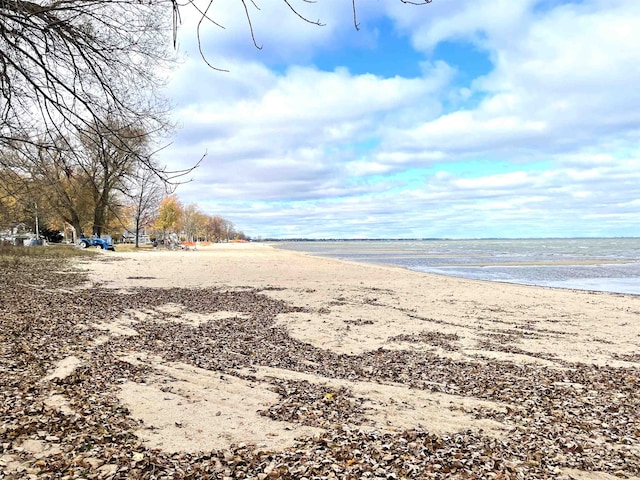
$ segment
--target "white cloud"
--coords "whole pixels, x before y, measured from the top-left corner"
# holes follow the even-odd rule
[[[166,153],[172,163],[178,162],[182,168],[206,151],[208,155],[198,174],[202,181],[216,177],[218,188],[227,195],[246,198],[264,198],[265,189],[274,189],[269,198],[279,194],[284,198],[316,196],[320,190],[332,191],[325,182],[327,171],[335,174],[334,183],[344,184],[340,178],[346,171],[389,170],[385,167],[366,167],[367,161],[358,158],[358,144],[376,137],[386,124],[401,119],[417,108],[421,117],[434,117],[440,109],[439,104],[430,98],[448,81],[449,69],[443,64],[435,65],[430,77],[422,79],[382,78],[372,75],[353,75],[342,68],[329,73],[306,67],[294,67],[281,75],[270,74],[251,64],[237,63],[237,72],[258,73],[257,77],[262,83],[251,90],[255,94],[244,96],[241,91],[238,97],[213,95],[184,104],[176,113],[183,127],[176,140],[176,147]],[[231,92],[226,83],[236,81],[223,76],[220,91]],[[281,181],[260,186],[260,182],[272,182],[276,171]],[[302,189],[298,179],[302,176],[310,179]]]
[[[499,0],[479,6],[470,0],[440,0],[424,7],[412,7],[396,2],[359,3],[361,22],[373,25],[385,11],[425,55],[423,78],[383,78],[370,74],[356,75],[343,68],[325,72],[305,65],[317,49],[339,49],[342,41],[353,42],[350,3],[336,0],[307,6],[328,25],[316,28],[290,16],[283,17],[282,4],[276,1],[256,16],[255,28],[265,49],[259,52],[252,48],[242,16],[220,7],[218,19],[228,27],[202,40],[215,65],[231,69],[229,73],[214,72],[196,58],[188,59],[175,75],[170,89],[177,105],[176,117],[183,125],[172,147],[162,154],[165,162],[186,167],[207,150],[206,162],[195,174],[196,181],[178,190],[186,202],[199,201],[205,210],[230,218],[250,234],[268,236],[520,236],[587,232],[606,235],[633,231],[628,222],[637,221],[638,147],[640,127],[640,2],[591,0],[539,8],[535,0]],[[456,71],[443,61],[429,61],[427,57],[443,41],[470,42],[491,57],[494,70],[463,88],[454,83]],[[450,165],[472,159],[487,165],[493,160],[518,166],[499,173],[476,165],[460,173]]]
[[[473,39],[476,31],[484,32],[480,44],[490,51],[496,67],[489,75],[474,81],[473,90],[486,96],[475,109],[454,112],[415,127],[405,133],[404,139],[397,141],[398,132],[391,132],[388,148],[421,148],[456,153],[473,153],[507,149],[512,159],[521,151],[534,150],[551,152],[597,145],[612,135],[619,137],[624,131],[637,132],[640,120],[640,33],[640,3],[621,1],[604,3],[595,1],[566,5],[547,12],[526,14],[526,8],[533,2],[492,2],[489,7],[480,9],[469,1],[441,20],[439,28],[415,27],[415,41],[429,47],[442,40],[465,38]]]
[[[368,237],[495,236],[515,237],[549,235],[579,235],[588,232],[592,235],[628,235],[640,219],[635,185],[640,181],[640,157],[633,157],[607,167],[592,168],[587,171],[561,167],[549,170],[532,172],[518,171],[507,174],[484,175],[473,179],[442,171],[429,176],[421,187],[395,185],[385,191],[370,192],[362,191],[348,197],[337,198],[329,196],[320,197],[312,201],[288,203],[250,202],[223,202],[213,207],[226,209],[233,220],[251,235],[271,236]],[[285,235],[284,225],[290,226]]]
[[[401,29],[411,34],[414,46],[419,49],[429,52],[444,40],[461,40],[475,43],[482,48],[491,48],[491,42],[507,41],[518,35],[522,24],[526,22],[535,0],[496,0],[480,4],[472,0],[441,0],[430,5],[426,8],[407,8],[399,2],[388,2],[386,6],[388,12]]]
[[[514,172],[512,173],[495,175],[472,179],[463,178],[455,181],[454,185],[460,189],[478,191],[484,189],[503,189],[507,188],[510,190],[520,188],[530,184],[530,176],[525,172]]]

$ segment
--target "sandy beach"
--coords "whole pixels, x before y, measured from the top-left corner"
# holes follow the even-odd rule
[[[356,354],[381,348],[400,349],[421,347],[414,344],[389,340],[399,334],[413,335],[426,330],[459,336],[456,358],[481,355],[518,361],[548,364],[551,357],[566,361],[615,366],[636,366],[618,359],[640,354],[640,297],[601,293],[523,286],[424,274],[394,267],[371,265],[315,257],[300,253],[280,250],[263,244],[219,244],[193,251],[160,251],[116,254],[117,262],[94,262],[80,267],[87,269],[93,282],[108,288],[125,290],[138,287],[163,288],[254,288],[271,297],[308,310],[278,316],[278,324],[284,325],[294,338],[337,353]],[[517,336],[512,343],[524,351],[522,355],[479,348],[491,335]]]
[[[133,436],[126,460],[105,459],[102,453],[85,454],[76,463],[89,478],[151,478],[149,464],[168,475],[187,464],[208,478],[640,478],[640,297],[484,282],[431,275],[391,267],[352,263],[279,250],[263,244],[223,244],[187,251],[104,252],[97,259],[77,261],[74,266],[87,275],[83,282],[61,294],[76,298],[71,329],[83,340],[56,350],[45,363],[39,382],[44,408],[64,418],[82,415],[82,403],[102,396]],[[62,436],[24,433],[0,451],[0,470],[11,478],[38,474],[28,457],[44,463],[65,453]],[[77,391],[85,400],[75,400],[72,391],[84,382],[103,385],[90,395]],[[82,307],[92,311],[89,320],[81,315]]]

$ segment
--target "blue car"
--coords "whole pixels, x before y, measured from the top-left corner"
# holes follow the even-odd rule
[[[108,250],[115,251],[112,239],[110,235],[102,235],[100,238],[93,236],[89,238],[84,237],[80,238],[77,244],[78,248],[85,248],[93,246],[97,248],[101,248],[104,250]]]

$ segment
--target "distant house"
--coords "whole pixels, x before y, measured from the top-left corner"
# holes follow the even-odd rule
[[[0,243],[9,243],[13,245],[23,245],[28,243],[33,238],[35,238],[35,234],[29,230],[26,224],[21,222],[19,223],[11,223],[0,226]]]
[[[125,230],[122,236],[123,243],[135,243],[135,239],[136,237],[135,233],[127,230]],[[138,244],[148,244],[152,243],[150,239],[150,235],[145,233],[140,233],[138,236]]]

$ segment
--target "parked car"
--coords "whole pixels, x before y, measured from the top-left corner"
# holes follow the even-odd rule
[[[115,248],[113,244],[112,237],[109,235],[103,235],[99,237],[92,236],[88,238],[86,237],[81,237],[76,245],[80,248],[85,248],[93,246],[97,248],[101,248],[104,250],[108,250],[115,251]]]

